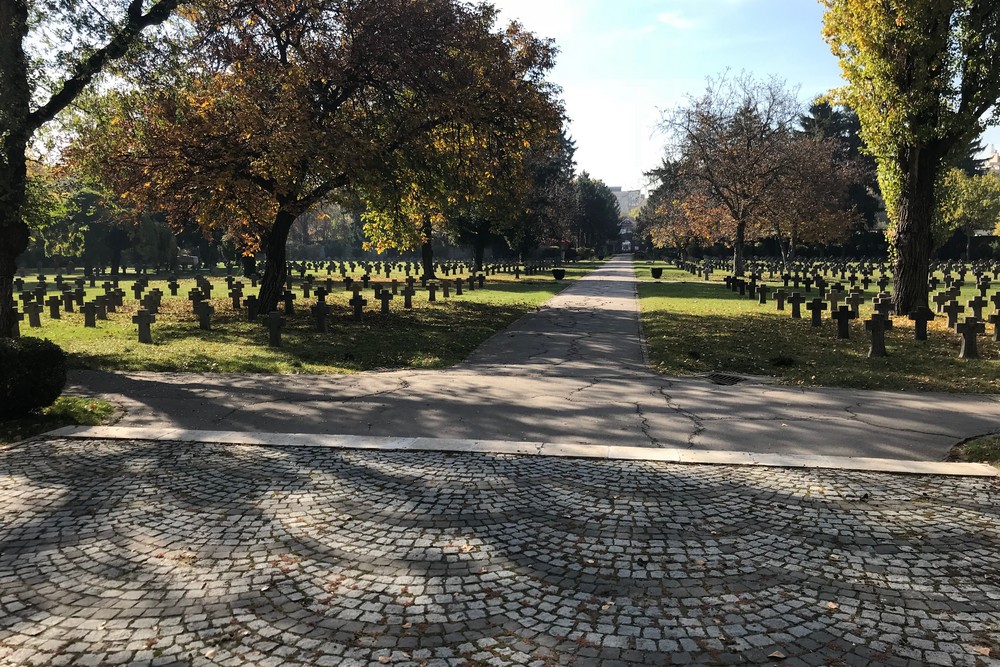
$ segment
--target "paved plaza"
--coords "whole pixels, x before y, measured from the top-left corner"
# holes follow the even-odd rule
[[[0,663],[7,665],[393,665],[422,666],[741,664],[810,665],[992,665],[1000,654],[1000,486],[995,478],[917,476],[490,455],[229,446],[172,442],[50,439],[7,447],[0,457]]]

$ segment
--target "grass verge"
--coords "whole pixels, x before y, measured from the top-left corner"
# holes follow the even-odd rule
[[[6,444],[34,436],[44,432],[67,426],[78,425],[99,425],[108,422],[114,412],[114,405],[99,399],[68,396],[61,396],[52,405],[34,414],[12,420],[0,421],[0,445]]]
[[[1000,468],[1000,435],[991,435],[971,440],[959,446],[953,454],[953,458],[959,461],[985,463]]]
[[[771,300],[766,306],[737,295],[716,282],[678,282],[689,274],[669,269],[664,272],[664,282],[639,284],[644,331],[648,344],[651,364],[660,372],[671,375],[687,375],[717,371],[772,376],[781,384],[884,390],[937,391],[963,393],[995,393],[1000,391],[1000,345],[985,337],[979,339],[980,360],[959,360],[960,336],[947,329],[944,316],[928,324],[929,341],[914,341],[912,322],[904,318],[894,317],[894,328],[886,335],[887,358],[868,359],[870,340],[862,321],[870,316],[874,289],[867,294],[868,303],[861,308],[861,317],[850,324],[850,340],[837,340],[835,324],[826,312],[821,328],[810,327],[809,312],[802,308],[803,319],[791,319],[789,307],[779,313]]]
[[[304,299],[302,289],[296,285],[295,311],[284,326],[281,348],[269,348],[267,330],[262,324],[246,322],[245,311],[234,310],[224,282],[215,278],[212,303],[215,308],[211,331],[200,331],[185,294],[195,285],[193,280],[182,281],[177,297],[165,297],[152,329],[153,345],[139,345],[133,318],[139,303],[130,295],[131,280],[119,282],[127,295],[124,307],[94,328],[84,328],[81,313],[64,313],[58,321],[42,315],[42,328],[30,328],[22,321],[21,334],[51,339],[68,353],[72,369],[144,371],[330,374],[396,368],[444,368],[461,361],[481,343],[522,316],[534,310],[568,285],[600,266],[602,262],[581,262],[567,266],[566,280],[557,282],[547,273],[518,280],[504,274],[487,278],[486,289],[467,290],[457,297],[451,280],[451,297],[445,300],[439,288],[436,303],[428,302],[428,292],[418,286],[412,309],[404,309],[401,293],[391,301],[389,314],[381,315],[371,288],[363,293],[368,302],[362,321],[354,321],[348,301],[351,295],[339,280],[326,300],[331,309],[328,333],[317,333],[310,310],[316,298]],[[153,280],[149,286],[167,290],[163,283]],[[245,294],[257,293],[247,285]],[[389,287],[389,281],[381,277],[382,285]],[[318,275],[318,283],[328,276]]]

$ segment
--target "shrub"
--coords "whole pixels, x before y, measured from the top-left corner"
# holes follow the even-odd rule
[[[23,416],[34,410],[51,405],[59,396],[65,386],[67,369],[66,356],[62,349],[50,341],[36,338],[0,338],[0,419],[12,418]]]

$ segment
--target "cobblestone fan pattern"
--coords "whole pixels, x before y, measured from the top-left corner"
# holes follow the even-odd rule
[[[990,665],[1000,654],[1000,488],[995,480],[475,455],[264,448],[143,442],[55,440],[0,448],[0,663],[10,665],[391,665],[422,666],[740,664],[809,665]]]

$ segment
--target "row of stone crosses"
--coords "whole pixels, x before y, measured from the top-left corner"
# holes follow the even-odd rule
[[[864,324],[871,337],[869,358],[886,357],[885,333],[893,327],[891,294],[886,291],[890,281],[885,263],[863,262],[821,263],[796,267],[794,271],[781,271],[781,263],[756,262],[751,265],[745,278],[727,275],[724,279],[726,287],[742,296],[756,299],[760,305],[767,305],[769,295],[780,312],[789,304],[792,318],[802,319],[802,305],[810,312],[812,327],[822,327],[823,312],[829,310],[831,319],[837,322],[837,339],[849,339],[851,321],[860,318],[859,308],[866,302],[865,291],[874,283],[880,290],[872,301],[873,314]],[[936,309],[921,307],[906,315],[913,322],[915,340],[927,340],[927,323],[940,315],[947,316],[947,326],[962,336],[959,357],[965,359],[979,358],[977,336],[986,333],[986,322],[993,325],[993,341],[1000,341],[1000,291],[987,298],[994,281],[1000,280],[1000,266],[992,262],[982,262],[970,267],[946,263],[932,265],[931,273],[943,272],[943,281],[934,276],[929,279],[930,291],[942,290],[931,298]],[[706,280],[720,267],[708,263],[676,262],[677,266]],[[963,305],[958,301],[970,271],[979,294]],[[783,287],[771,288],[764,282],[764,270],[770,280],[780,279]],[[840,282],[831,283],[824,278],[824,274],[839,275],[850,287]],[[810,299],[804,294],[811,294],[815,286],[816,294]],[[958,316],[968,311],[968,315],[961,321]],[[984,315],[991,304],[992,314]]]
[[[294,315],[295,289],[294,273],[300,274],[299,286],[304,299],[315,297],[317,302],[311,309],[315,331],[328,332],[328,319],[332,311],[325,298],[341,285],[353,294],[350,302],[354,320],[361,320],[368,301],[362,292],[371,288],[383,314],[389,314],[389,303],[398,296],[403,298],[403,308],[411,310],[417,279],[412,275],[414,264],[380,262],[362,263],[346,262],[290,262],[287,266],[285,289],[281,296],[283,312],[276,311],[260,317],[257,296],[245,294],[245,284],[228,271],[224,278],[234,312],[244,312],[248,321],[262,320],[269,329],[269,345],[280,346],[282,329],[290,315]],[[23,275],[15,278],[14,285],[20,304],[20,313],[15,303],[15,321],[22,321],[26,315],[31,328],[41,327],[41,314],[47,306],[50,319],[59,320],[62,312],[71,313],[78,309],[84,314],[84,327],[95,328],[98,320],[109,320],[108,316],[124,306],[126,295],[117,277],[101,282],[103,293],[86,302],[86,285],[96,288],[99,271],[91,271],[83,278],[68,280],[58,274],[51,285],[45,275],[37,275],[33,289],[26,289]],[[485,264],[481,273],[475,273],[473,265],[460,262],[435,263],[435,271],[450,278],[438,280],[419,279],[422,288],[426,289],[429,302],[436,302],[439,290],[444,299],[463,294],[463,289],[484,289],[487,276],[511,272],[518,280],[522,274],[534,275],[547,268],[545,264]],[[150,288],[150,279],[138,273],[129,288],[140,307],[132,320],[138,327],[139,343],[152,344],[151,326],[159,313],[165,293],[160,287]],[[210,330],[215,308],[211,302],[215,285],[203,275],[195,275],[196,286],[186,295],[201,330]],[[173,297],[178,296],[180,284],[178,275],[171,275],[164,285]],[[324,270],[331,276],[335,269],[342,275],[339,282],[330,277],[322,279],[309,272]],[[375,270],[386,274],[388,282],[384,287],[371,276]],[[402,287],[399,280],[390,278],[394,269],[405,271]],[[258,287],[259,276],[249,275],[252,289]],[[347,272],[362,269],[365,273],[356,279]]]

